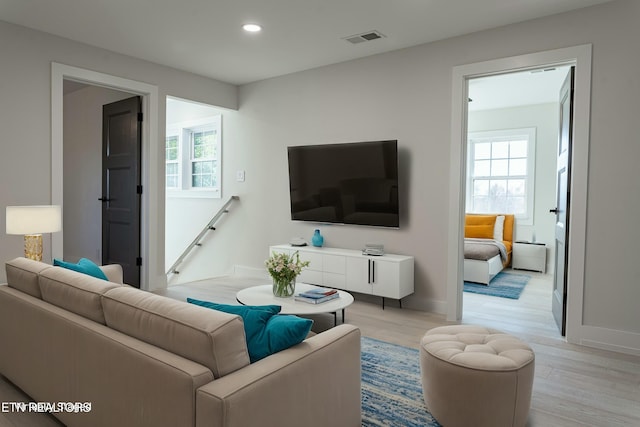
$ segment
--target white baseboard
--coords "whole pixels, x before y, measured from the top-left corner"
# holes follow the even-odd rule
[[[607,343],[600,342],[587,339],[580,340],[580,345],[611,351],[638,356],[640,356],[640,348],[633,348]]]
[[[579,332],[579,336],[573,343],[590,347],[638,356],[640,356],[640,334],[633,332],[617,330],[599,327],[582,325]]]

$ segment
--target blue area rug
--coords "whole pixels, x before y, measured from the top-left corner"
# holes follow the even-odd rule
[[[421,386],[420,362],[418,350],[365,337],[362,337],[361,345],[362,377],[362,426],[415,427],[441,427],[426,409]]]
[[[469,282],[464,282],[464,292],[474,293],[498,297],[513,299],[519,299],[520,296],[524,288],[530,279],[530,276],[503,272],[499,272],[490,282],[489,285],[480,284]]]

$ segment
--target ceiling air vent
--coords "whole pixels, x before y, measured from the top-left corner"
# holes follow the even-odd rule
[[[343,38],[345,40],[353,44],[356,44],[386,37],[382,33],[375,31],[370,31],[360,34],[350,36]]]

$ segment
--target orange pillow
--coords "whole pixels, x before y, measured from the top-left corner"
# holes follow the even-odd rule
[[[465,225],[488,225],[495,226],[496,219],[497,215],[465,215]]]
[[[476,238],[493,239],[494,233],[494,225],[465,225],[465,238]]]

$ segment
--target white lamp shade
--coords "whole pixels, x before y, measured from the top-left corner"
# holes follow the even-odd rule
[[[19,235],[48,233],[60,231],[62,222],[61,207],[57,205],[45,205],[41,206],[7,206],[6,211],[6,233]]]

